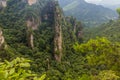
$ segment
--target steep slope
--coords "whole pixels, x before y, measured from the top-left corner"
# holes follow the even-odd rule
[[[104,22],[111,20],[109,19],[113,19],[117,18],[117,14],[116,12],[111,10],[111,9],[106,8],[99,5],[97,5],[85,2],[84,0],[75,0],[68,2],[70,3],[65,5],[67,6],[63,6],[62,4],[64,4],[67,0],[62,1],[64,0],[59,0],[59,1],[61,5],[63,8],[65,15],[69,16],[73,16],[77,18],[77,19],[82,21],[86,24],[90,26],[91,24],[91,26],[93,25],[97,25],[102,23],[106,23]]]

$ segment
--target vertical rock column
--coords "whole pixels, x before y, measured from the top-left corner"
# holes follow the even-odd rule
[[[34,40],[33,31],[36,30],[37,30],[37,28],[39,24],[40,23],[35,22],[34,18],[31,19],[33,20],[28,19],[27,22],[27,32],[28,42],[28,46],[32,48],[33,50],[34,46]]]
[[[26,16],[30,16],[27,18],[26,24],[27,22],[27,34],[28,46],[33,49],[34,47],[34,38],[33,31],[36,30],[37,30],[40,20],[40,19],[33,16],[32,14],[36,14],[36,16],[38,16],[39,17],[34,10],[33,11],[29,11],[29,9],[26,15]],[[32,6],[32,5],[37,3],[37,0],[27,0],[28,5],[31,6]],[[31,8],[31,10],[32,10],[32,9]]]
[[[55,61],[61,62],[62,52],[62,35],[61,22],[62,18],[61,20],[62,17],[61,10],[58,5],[58,2],[55,3],[54,17],[54,25],[55,23],[54,28],[54,33],[55,31],[54,38],[54,58],[57,60]]]
[[[2,31],[0,29],[0,50],[4,48],[4,42],[5,42],[4,38],[2,34]]]

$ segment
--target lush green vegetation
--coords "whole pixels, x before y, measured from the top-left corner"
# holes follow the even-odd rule
[[[44,74],[39,78],[37,78],[37,74],[34,74],[30,71],[32,70],[29,70],[30,65],[29,62],[31,61],[23,58],[18,58],[17,56],[17,58],[13,60],[10,62],[5,60],[5,62],[0,63],[0,80],[32,80],[30,79],[35,80],[44,80],[46,76],[46,74]]]
[[[91,38],[96,38],[97,36],[102,37],[106,37],[110,40],[114,42],[115,41],[119,42],[120,40],[120,33],[119,35],[120,27],[120,20],[119,19],[117,20],[111,20],[107,23],[104,24],[97,27],[87,28],[85,28],[83,32],[85,33],[84,36],[85,41],[89,40]]]
[[[92,33],[93,33],[97,34],[90,36],[89,30],[90,32],[90,29],[86,29],[84,37],[83,34],[82,30],[84,26],[81,25],[81,22],[79,22],[73,17],[64,17],[64,16],[61,9],[60,9],[58,4],[52,0],[39,0],[38,3],[32,5],[28,5],[28,3],[23,0],[8,0],[7,7],[1,9],[0,14],[0,30],[4,32],[3,33],[0,37],[5,39],[4,43],[2,44],[0,39],[0,79],[1,80],[119,80],[120,78],[120,43],[116,41],[120,40],[118,36],[119,34],[119,26],[120,21],[119,20],[115,21],[110,21],[110,23],[103,24],[99,29],[101,33],[97,29],[94,29]],[[56,61],[54,57],[54,38],[55,34],[58,34],[57,36],[61,36],[56,32],[59,31],[57,28],[61,29],[60,33],[62,37],[62,55],[61,62]],[[29,37],[30,34],[34,36],[33,41],[34,46],[35,47],[31,48],[28,43],[32,40]],[[28,19],[32,23],[33,21],[32,27],[27,25],[26,21],[27,23]],[[98,34],[102,34],[105,33],[105,37],[100,36],[99,38],[95,38]],[[34,25],[37,24],[37,29],[33,29]],[[110,32],[113,37],[109,37]],[[96,39],[89,39],[93,37],[92,36]],[[59,50],[58,52],[55,54],[59,54]],[[2,49],[1,45],[3,45]],[[103,32],[101,31],[106,30]],[[118,12],[119,14],[119,9]]]
[[[88,75],[90,78],[91,76],[91,80],[113,80],[111,79],[116,80],[119,78],[120,72],[119,74],[119,70],[120,62],[119,64],[120,54],[120,44],[118,43],[113,43],[108,40],[105,38],[98,38],[95,40],[92,39],[90,40],[86,43],[84,43],[80,45],[76,43],[74,46],[75,51],[82,55],[85,59],[86,69],[88,69],[88,71],[86,71],[86,75],[84,76]],[[87,80],[89,80],[88,78]]]

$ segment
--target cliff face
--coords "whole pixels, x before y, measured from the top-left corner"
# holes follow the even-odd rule
[[[27,31],[27,40],[29,47],[31,47],[33,50],[34,46],[34,37],[33,32],[38,29],[39,24],[40,26],[41,20],[41,14],[40,16],[41,10],[37,7],[32,5],[35,4],[36,4],[38,0],[27,0],[27,2],[29,5],[28,9],[26,11],[26,17]],[[40,3],[39,1],[38,3]]]
[[[27,24],[27,35],[28,39],[27,37],[28,41],[29,48],[30,46],[33,50],[34,46],[34,38],[33,31],[37,30],[39,25],[39,22],[37,22],[36,23],[35,18],[30,18],[32,19],[28,18],[26,22]]]
[[[57,1],[49,1],[45,7],[42,12],[43,12],[42,15],[43,13],[42,20],[43,22],[47,22],[53,27],[51,27],[54,34],[53,35],[53,42],[52,40],[53,44],[53,52],[52,50],[55,60],[59,62],[60,62],[62,57],[63,52],[61,51],[63,51],[62,47],[63,45],[62,32],[62,28],[63,14],[61,8],[60,9],[59,5]]]
[[[60,62],[61,61],[62,53],[62,27],[61,29],[62,16],[60,6],[59,8],[57,1],[55,4],[54,17],[54,24],[55,22],[54,27],[54,33],[55,31],[54,38],[54,56],[56,60]]]
[[[4,39],[2,30],[0,30],[0,49],[3,49],[4,47],[5,40]]]
[[[7,5],[7,1],[5,0],[0,0],[0,7],[6,7]]]
[[[36,0],[28,0],[28,4],[31,5],[36,3],[38,1]]]

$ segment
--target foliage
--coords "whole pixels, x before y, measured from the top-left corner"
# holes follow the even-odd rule
[[[90,72],[91,70],[90,74],[95,75],[99,73],[99,71],[104,70],[112,70],[116,72],[116,73],[119,72],[120,68],[119,70],[120,62],[119,64],[120,54],[120,43],[113,43],[108,40],[105,38],[97,38],[96,40],[92,39],[90,40],[86,43],[80,44],[80,45],[77,43],[73,46],[76,52],[78,52],[87,59],[84,61],[88,64],[88,68],[91,68]],[[105,79],[104,79],[102,80],[107,80]],[[120,76],[120,73],[118,73],[119,74]],[[100,74],[102,74],[101,72]],[[106,74],[105,76],[107,76]]]
[[[30,79],[35,80],[44,80],[46,75],[46,74],[43,75],[39,78],[37,78],[37,74],[32,73],[30,69],[29,71],[30,63],[29,65],[30,60],[29,60],[22,58],[17,57],[17,58],[13,60],[10,62],[9,62],[5,60],[5,62],[1,62],[0,65],[0,80],[32,80]]]
[[[51,4],[55,5],[53,0],[38,0],[38,3],[35,4],[30,6],[22,0],[9,0],[6,9],[5,7],[1,13],[0,11],[0,26],[2,27],[3,31],[3,35],[5,38],[7,48],[0,51],[0,62],[1,60],[0,69],[0,79],[6,80],[10,79],[13,80],[17,80],[21,79],[26,80],[75,80],[92,80],[96,78],[97,78],[97,80],[104,76],[106,77],[112,75],[111,78],[118,78],[120,75],[120,68],[119,70],[120,65],[119,61],[120,57],[119,52],[120,54],[120,44],[118,43],[113,43],[105,38],[98,38],[95,40],[92,39],[86,43],[84,43],[80,44],[80,40],[82,42],[81,35],[79,39],[78,34],[82,31],[82,27],[81,22],[78,22],[75,18],[71,17],[68,17],[60,16],[64,18],[59,22],[61,23],[63,46],[63,55],[61,63],[57,62],[53,59],[53,47],[54,49],[53,43],[55,31],[54,28],[55,25],[54,20],[55,16],[54,15],[54,10],[51,10]],[[34,23],[39,23],[38,27],[35,31],[30,29],[34,37],[34,49],[29,48],[27,44],[27,31],[26,21],[29,17],[30,21],[32,19],[36,22]],[[111,21],[111,23],[104,26],[103,27],[107,26],[111,26],[114,25],[119,26],[119,21],[116,21],[115,23]],[[29,60],[23,59],[25,58],[32,59],[31,66],[30,65]],[[119,37],[111,37],[115,40],[112,41],[116,41],[115,39],[119,39]],[[114,27],[118,29],[114,32],[118,33],[119,29],[119,27]],[[109,35],[110,33],[114,35],[112,31],[111,31],[107,34]],[[35,73],[37,73],[42,76],[38,79],[39,76]],[[2,62],[6,59],[10,61],[8,61]],[[15,58],[17,57],[25,57],[23,58]],[[105,32],[106,34],[107,32],[108,28]],[[89,36],[90,33],[86,34]],[[62,12],[59,14],[63,14]],[[74,44],[74,49],[73,47]],[[1,73],[6,73],[4,74]]]
[[[119,9],[118,7],[117,12],[119,15],[120,18],[120,7]]]
[[[116,80],[120,79],[120,77],[116,75],[117,74],[113,71],[109,70],[103,70],[105,71],[100,71],[100,72],[97,76],[93,76],[93,78],[91,79],[96,80]]]
[[[84,28],[83,34],[84,32],[84,38],[83,36],[85,42],[86,41],[87,41],[92,38],[95,39],[97,37],[106,37],[113,42],[118,41],[116,42],[120,42],[120,33],[119,35],[120,27],[120,20],[119,19],[117,20],[110,20],[109,22],[96,27],[88,28]]]

